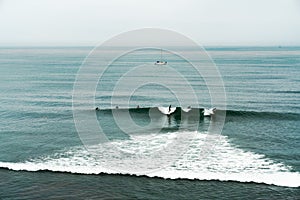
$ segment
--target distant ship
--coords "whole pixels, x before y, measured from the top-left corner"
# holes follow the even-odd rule
[[[161,56],[160,60],[157,61],[153,64],[158,65],[166,65],[167,63],[167,61],[163,61],[162,58],[162,48],[161,50]]]

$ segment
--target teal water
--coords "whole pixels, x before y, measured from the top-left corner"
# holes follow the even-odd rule
[[[126,68],[134,63],[151,62],[157,58],[157,52],[149,50],[139,52],[131,56],[121,58],[106,72],[105,77],[98,84],[95,102],[101,111],[96,111],[83,102],[82,107],[84,115],[89,116],[96,113],[97,119],[107,134],[110,141],[128,151],[149,151],[179,133],[196,133],[190,146],[189,156],[182,156],[172,165],[154,175],[160,178],[152,178],[146,173],[139,176],[117,175],[101,168],[102,162],[93,158],[83,146],[75,128],[72,109],[72,99],[73,85],[79,68],[91,49],[87,47],[50,48],[46,47],[24,48],[1,48],[0,49],[0,172],[2,179],[0,186],[0,199],[21,197],[28,198],[111,198],[164,198],[171,197],[175,199],[202,198],[258,198],[297,199],[300,194],[300,151],[299,147],[300,141],[300,47],[246,47],[206,48],[221,72],[224,83],[227,97],[227,108],[225,124],[217,146],[212,154],[200,160],[196,159],[200,149],[199,145],[207,135],[207,129],[213,119],[186,113],[180,113],[178,108],[175,114],[170,116],[165,123],[161,123],[165,116],[158,120],[157,127],[142,130],[132,137],[120,130],[114,121],[112,112],[119,112],[126,107],[125,97],[121,95],[117,96],[117,104],[110,105],[111,98],[112,82],[120,77]],[[165,88],[153,84],[140,88],[131,98],[130,104],[132,117],[137,124],[144,125],[149,123],[149,108],[169,105],[180,106],[175,97]],[[210,97],[203,79],[197,77],[193,71],[182,67],[188,64],[172,55],[164,54],[170,64],[187,76],[189,81],[194,85],[201,100],[200,104],[192,106],[195,112],[202,108],[211,106]],[[181,90],[186,90],[178,81],[175,85]],[[110,156],[110,152],[105,149],[104,154]],[[138,104],[144,109],[135,109]],[[115,105],[120,107],[119,111],[114,109]],[[162,129],[155,135],[156,128]]]

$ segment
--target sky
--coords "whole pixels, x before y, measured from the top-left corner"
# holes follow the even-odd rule
[[[0,46],[27,46],[91,46],[101,43],[118,34],[128,31],[141,28],[159,28],[172,30],[185,35],[202,45],[224,46],[253,45],[265,45],[300,46],[300,0],[25,0],[0,0]]]

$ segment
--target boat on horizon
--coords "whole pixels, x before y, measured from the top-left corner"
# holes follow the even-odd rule
[[[162,48],[161,50],[161,55],[160,60],[157,61],[153,64],[158,65],[166,65],[167,63],[167,61],[163,61],[162,58]]]

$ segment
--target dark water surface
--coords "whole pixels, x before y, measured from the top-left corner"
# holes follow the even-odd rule
[[[180,134],[193,135],[189,142],[189,150],[170,165],[155,173],[139,173],[140,177],[117,174],[125,172],[114,167],[110,168],[103,162],[110,157],[122,160],[124,155],[117,155],[108,148],[103,148],[103,160],[94,157],[84,148],[75,128],[72,110],[72,99],[73,85],[78,70],[91,48],[87,47],[57,48],[0,48],[0,199],[46,199],[53,198],[68,199],[72,198],[89,199],[108,198],[171,199],[299,199],[300,173],[300,47],[247,47],[207,48],[208,52],[218,67],[223,79],[227,98],[226,120],[221,136],[211,137],[217,141],[212,153],[200,159],[201,146],[210,136],[207,131],[210,124],[214,122],[214,117],[210,118],[204,117],[202,111],[212,106],[208,89],[203,77],[199,77],[187,67],[188,63],[171,54],[165,53],[164,56],[170,66],[182,73],[196,90],[201,103],[195,104],[190,102],[183,106],[168,89],[153,83],[140,88],[129,98],[130,115],[137,125],[146,126],[150,123],[149,110],[154,110],[155,118],[154,127],[146,128],[141,131],[128,125],[130,135],[121,130],[114,121],[113,114],[121,115],[122,109],[128,107],[125,94],[117,93],[115,104],[111,104],[111,91],[114,87],[113,82],[118,79],[132,63],[151,63],[157,59],[159,52],[148,50],[122,57],[107,70],[104,77],[99,82],[96,93],[95,104],[101,108],[99,112],[82,101],[82,114],[88,116],[95,115],[111,143],[125,152],[149,153],[166,144]],[[160,73],[156,76],[164,76],[166,80],[180,91],[185,91],[185,86],[172,77]],[[158,111],[157,106],[169,106],[178,107],[173,115],[167,117]],[[179,107],[191,105],[193,109],[187,113],[181,111]],[[161,154],[160,160],[167,161],[171,158]],[[117,104],[120,109],[113,109]]]

